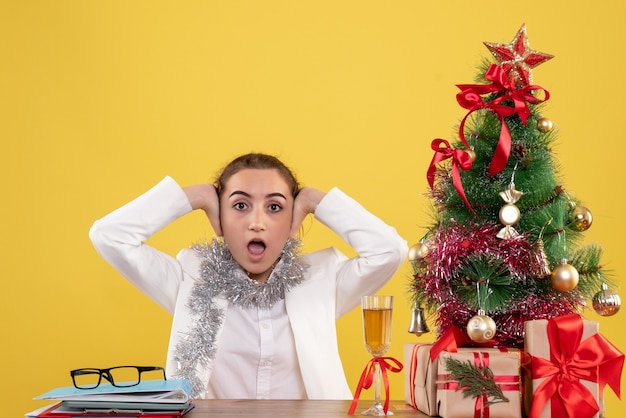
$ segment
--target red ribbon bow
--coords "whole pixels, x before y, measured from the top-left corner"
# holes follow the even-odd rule
[[[527,103],[537,104],[549,99],[549,92],[539,86],[530,85],[517,89],[514,81],[508,78],[502,67],[492,63],[483,77],[493,83],[489,84],[472,84],[456,85],[462,91],[457,94],[457,101],[461,106],[469,111],[460,124],[459,133],[460,140],[469,148],[464,132],[465,123],[470,114],[477,110],[484,109],[492,111],[502,123],[500,137],[495,152],[489,167],[489,175],[495,175],[502,171],[505,167],[509,157],[511,145],[510,133],[504,118],[517,113],[525,126],[531,113]],[[504,93],[492,101],[485,102],[481,94]],[[542,99],[536,97],[531,93],[535,90],[542,90],[546,98]],[[512,100],[513,106],[507,103]]]
[[[507,352],[506,348],[495,347],[495,343],[491,341],[481,344],[473,342],[461,328],[452,325],[445,333],[439,337],[433,345],[429,353],[431,362],[434,362],[442,351],[445,351],[450,353],[454,353],[458,352],[458,348],[463,347],[493,348],[497,348],[502,352]]]
[[[455,149],[451,148],[449,142],[443,139],[434,139],[431,144],[431,147],[435,152],[427,172],[427,179],[432,190],[434,184],[436,169],[436,164],[449,158],[452,158],[452,166],[453,182],[455,189],[472,213],[477,216],[466,197],[463,187],[460,175],[459,167],[465,170],[472,168],[472,161],[470,156],[467,151]],[[443,143],[444,147],[440,147]]]
[[[607,383],[620,398],[620,380],[625,355],[621,352],[600,334],[596,334],[582,342],[580,341],[583,333],[583,321],[579,314],[570,314],[548,320],[547,332],[550,349],[550,360],[531,355],[532,378],[546,378],[536,389],[533,395],[530,418],[538,418],[547,401],[551,400],[551,417],[590,418],[600,410],[593,394],[578,380],[582,379],[598,383],[601,393]]]
[[[454,353],[458,352],[458,348],[466,345],[470,340],[468,336],[459,328],[455,326],[451,326],[433,345],[429,353],[431,362],[434,362],[442,351]]]
[[[369,361],[361,375],[348,415],[353,415],[357,406],[361,390],[370,388],[374,381],[376,363],[380,368],[385,390],[384,412],[387,414],[389,405],[389,385],[387,373],[387,370],[394,372],[400,372],[403,368],[402,363],[396,359],[391,357],[374,357]],[[395,367],[387,361],[390,361],[394,363],[396,367]]]

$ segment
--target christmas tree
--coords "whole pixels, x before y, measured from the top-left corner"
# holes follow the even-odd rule
[[[584,233],[592,225],[592,214],[560,181],[552,145],[558,133],[551,120],[541,112],[550,96],[547,90],[533,83],[532,69],[554,57],[530,48],[524,24],[509,44],[485,43],[492,56],[483,62],[474,84],[458,85],[457,102],[468,112],[459,125],[458,138],[452,142],[442,139],[434,139],[431,145],[434,155],[427,173],[434,218],[431,226],[418,244],[412,247],[409,256],[413,270],[410,288],[417,309],[424,309],[434,319],[439,336],[453,327],[463,328],[474,342],[516,347],[523,346],[523,323],[528,320],[547,319],[570,313],[582,313],[590,300],[599,315],[611,315],[619,311],[620,301],[609,274],[601,265],[602,251],[600,245],[583,243]]]

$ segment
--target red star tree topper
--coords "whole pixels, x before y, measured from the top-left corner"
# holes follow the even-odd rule
[[[523,24],[513,39],[510,44],[484,42],[484,44],[498,61],[503,69],[508,75],[510,79],[514,80],[516,84],[522,87],[529,86],[532,82],[532,78],[531,69],[553,58],[553,55],[547,54],[534,50],[530,49],[526,31],[526,26]]]

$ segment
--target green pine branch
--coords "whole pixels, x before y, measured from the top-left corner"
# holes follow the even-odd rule
[[[606,283],[610,287],[618,287],[611,276],[611,271],[601,265],[602,253],[602,249],[598,244],[590,243],[577,248],[569,261],[578,271],[580,279],[577,289],[589,299],[601,288],[602,283]]]
[[[457,390],[462,390],[464,397],[469,397],[476,398],[485,393],[488,399],[487,405],[505,402],[509,402],[509,400],[495,382],[493,373],[489,367],[481,366],[476,366],[469,361],[464,362],[448,357],[446,360],[446,367],[450,372],[454,379],[459,382]]]
[[[452,284],[456,296],[467,305],[477,310],[480,309],[491,312],[505,310],[508,304],[514,296],[521,297],[524,295],[515,294],[516,287],[512,286],[510,273],[506,265],[499,258],[484,254],[468,257],[466,263],[459,267],[458,272]]]

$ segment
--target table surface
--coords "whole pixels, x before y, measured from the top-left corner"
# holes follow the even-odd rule
[[[290,417],[294,418],[305,417],[337,417],[346,418],[351,405],[351,401],[345,400],[194,400],[195,408],[185,415],[184,418],[235,417]],[[422,418],[428,416],[411,408],[403,401],[396,401],[390,400],[389,409],[395,416],[404,417]],[[372,400],[360,400],[354,416],[361,417],[360,412],[372,405]]]

